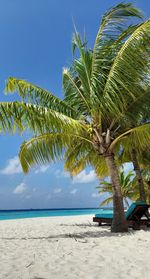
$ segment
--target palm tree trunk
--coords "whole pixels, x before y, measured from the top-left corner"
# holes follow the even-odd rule
[[[147,181],[148,189],[148,198],[147,201],[149,205],[150,203],[150,180]]]
[[[124,211],[123,201],[123,197],[121,192],[121,188],[119,180],[119,176],[117,167],[115,163],[114,154],[112,153],[108,153],[110,154],[106,154],[105,157],[106,163],[110,174],[112,186],[113,188],[113,199],[114,215],[111,230],[113,232],[127,232],[128,230],[127,222],[126,221]]]
[[[146,197],[144,185],[142,176],[140,168],[137,157],[137,154],[135,149],[132,149],[131,153],[131,157],[134,168],[134,172],[135,171],[138,183],[140,196],[140,200],[146,202]]]

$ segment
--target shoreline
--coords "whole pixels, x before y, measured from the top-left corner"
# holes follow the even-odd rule
[[[112,207],[94,207],[96,208],[89,207],[89,208],[88,207],[84,208],[33,208],[27,209],[29,208],[25,209],[26,208],[22,209],[0,209],[0,212],[11,212],[16,211],[14,212],[18,211],[22,212],[20,211],[44,211],[51,210],[49,211],[53,210],[57,210],[55,211],[60,210],[84,210],[88,209],[86,210],[94,209],[98,209],[102,208],[109,209],[109,208],[111,209]]]
[[[34,218],[5,220],[0,220],[0,250],[1,256],[0,267],[1,271],[0,275],[0,279],[10,279],[14,278],[25,279],[33,279],[37,278],[48,279],[65,279],[63,278],[74,279],[81,278],[90,279],[109,278],[114,279],[139,278],[148,279],[148,274],[150,274],[150,267],[149,263],[150,253],[150,229],[135,231],[130,230],[129,233],[122,234],[118,233],[117,234],[111,233],[109,227],[100,227],[93,223],[91,215],[79,215],[77,216],[67,216]]]
[[[0,211],[0,221],[3,220],[9,220],[14,219],[18,220],[19,219],[35,218],[39,217],[37,218],[43,217],[41,218],[50,217],[69,216],[78,216],[93,215],[93,216],[97,213],[98,213],[102,210],[109,210],[106,208],[81,208],[75,209],[75,208],[73,209],[51,209],[47,210],[45,209],[39,210],[41,209],[35,210],[20,210],[4,211]]]

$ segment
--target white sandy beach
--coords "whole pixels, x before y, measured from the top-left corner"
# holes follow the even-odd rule
[[[150,279],[150,229],[138,231],[131,231],[127,234],[111,234],[108,227],[100,227],[92,223],[92,216],[51,217],[45,218],[24,219],[0,221],[0,279],[62,279],[66,278],[71,279],[98,279],[100,278],[121,279],[125,278]]]

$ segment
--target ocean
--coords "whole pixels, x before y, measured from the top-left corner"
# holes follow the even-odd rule
[[[94,215],[98,213],[103,210],[105,210],[108,208],[78,208],[76,209],[37,209],[19,210],[0,210],[0,220],[20,219],[29,218],[45,217],[64,216],[84,215]],[[111,211],[109,207],[110,213]]]

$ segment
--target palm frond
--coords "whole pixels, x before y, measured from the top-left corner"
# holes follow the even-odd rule
[[[111,196],[107,198],[100,203],[100,206],[104,206],[109,204],[113,202],[113,196]]]
[[[95,151],[96,150],[92,150],[89,155],[89,163],[95,170],[95,172],[98,178],[102,179],[107,176],[109,175],[108,169],[106,163],[105,158],[102,156],[98,155]]]
[[[106,181],[103,181],[99,183],[101,184],[97,187],[96,187],[99,191],[99,193],[112,193],[112,184]]]
[[[108,175],[108,169],[104,158],[96,153],[90,140],[85,140],[85,138],[88,139],[88,135],[86,135],[82,138],[76,138],[72,139],[72,144],[67,150],[65,153],[65,158],[64,156],[65,162],[65,169],[70,172],[73,176],[78,174],[80,172],[87,166],[92,166],[94,169],[98,178],[103,178]]]
[[[49,134],[45,134],[40,136],[32,138],[32,139],[27,142],[25,142],[21,145],[19,155],[20,160],[22,168],[25,174],[26,173],[27,173],[31,167],[37,164],[40,165],[50,162],[54,161],[56,158],[58,159],[62,158],[62,154],[64,150],[65,146],[65,144],[69,138],[64,139],[62,136],[56,135]]]
[[[150,21],[146,21],[138,27],[123,45],[117,55],[112,66],[105,86],[104,93],[104,98],[107,105],[106,110],[113,112],[120,115],[127,111],[127,107],[129,107],[135,100],[141,96],[141,91],[146,92],[142,89],[147,87],[149,83],[149,72],[150,60],[149,58],[150,54],[150,50],[149,46],[150,42]]]
[[[148,124],[141,125],[128,130],[122,134],[117,137],[116,138],[111,144],[109,148],[111,150],[118,144],[124,146],[126,152],[130,152],[133,147],[139,152],[143,152],[141,151],[148,149],[149,151],[150,133],[150,123],[146,123]]]
[[[82,89],[81,76],[80,77],[76,76],[73,75],[70,70],[65,68],[63,71],[63,87],[65,94],[65,102],[70,105],[81,114],[85,115],[90,114],[90,95],[87,95],[87,92],[86,92]],[[83,71],[82,75],[83,73],[82,81],[84,80],[84,76],[85,74]],[[81,68],[82,66],[82,64],[80,64]],[[78,62],[78,66],[79,68],[79,63]]]
[[[103,101],[102,100],[103,93],[109,72],[116,57],[116,56],[124,43],[128,38],[140,25],[131,25],[121,32],[116,39],[112,39],[104,41],[102,44],[102,41],[98,49],[97,57],[96,59],[97,63],[91,75],[91,90],[94,94],[95,102],[99,100]]]
[[[100,71],[101,70],[100,66],[104,67],[103,64],[104,59],[108,57],[110,61],[112,57],[112,54],[115,49],[114,47],[115,46],[117,51],[117,44],[119,47],[119,44],[124,38],[130,34],[131,30],[126,27],[125,26],[126,31],[124,32],[123,25],[127,22],[127,18],[131,17],[135,17],[141,19],[142,15],[141,11],[137,9],[130,3],[124,4],[126,3],[120,3],[106,12],[102,18],[101,24],[98,32],[96,38],[94,46],[93,54],[91,75],[92,85],[95,89],[95,78],[97,81],[97,75]],[[104,75],[104,71],[102,71],[101,75]],[[105,64],[108,68],[109,63]],[[115,45],[113,46],[113,45],[115,41]],[[116,50],[115,52],[114,54],[116,54]],[[107,52],[107,56],[106,55]]]
[[[17,128],[21,131],[23,131],[28,128],[37,133],[39,133],[51,131],[63,131],[63,132],[67,131],[72,130],[72,132],[77,131],[84,129],[84,127],[82,123],[77,120],[74,119],[56,111],[42,107],[38,105],[34,105],[21,102],[1,102],[0,105],[0,113],[1,131],[7,131],[11,132]]]
[[[27,173],[31,167],[37,164],[43,164],[60,159],[61,159],[65,158],[65,154],[68,149],[72,151],[72,144],[73,140],[78,138],[80,142],[84,140],[85,144],[90,144],[89,140],[78,134],[73,133],[69,133],[68,131],[65,133],[49,133],[43,134],[33,138],[27,142],[24,142],[21,147],[20,150],[19,156],[22,167],[24,173]],[[69,167],[68,170],[70,171]]]
[[[137,186],[137,182],[133,172],[130,172],[126,174],[122,171],[119,173],[119,177],[121,188],[122,194],[125,202],[127,205],[127,201],[126,199],[128,198],[135,201],[135,200],[139,198],[139,190]],[[102,181],[98,187],[97,188],[100,194],[108,193],[108,194],[112,196],[110,197],[109,198],[104,200],[101,204],[102,205],[109,204],[107,203],[112,202],[112,197],[113,189],[112,184],[106,181]]]
[[[87,42],[82,42],[82,40],[78,32],[76,31],[73,36],[73,40],[72,41],[74,48],[77,47],[80,55],[80,59],[77,59],[76,58],[74,67],[77,72],[78,72],[78,77],[79,75],[80,79],[82,78],[84,72],[84,79],[81,80],[81,81],[83,85],[86,92],[90,95],[90,88],[91,70],[91,60],[92,56],[90,52],[88,51],[86,45],[87,47]]]
[[[82,138],[72,138],[72,143],[65,153],[65,163],[64,168],[71,173],[72,176],[76,175],[84,169],[89,163],[89,154],[92,147],[92,145],[90,142],[86,141]]]
[[[39,105],[56,111],[64,114],[73,118],[77,118],[78,117],[78,113],[68,104],[64,101],[57,97],[52,94],[52,93],[24,80],[22,80],[12,77],[10,77],[6,82],[5,92],[7,93],[11,93],[18,92],[18,93],[25,103],[26,102],[30,102],[33,104]]]
[[[128,127],[132,127],[139,126],[145,123],[147,123],[148,118],[149,120],[150,112],[150,88],[148,87],[146,88],[141,88],[141,94],[136,99],[126,106],[126,109],[125,109],[123,114],[119,115],[118,116],[114,121],[114,124],[112,125],[115,125],[115,123],[119,123],[119,121],[123,130],[127,129]]]

